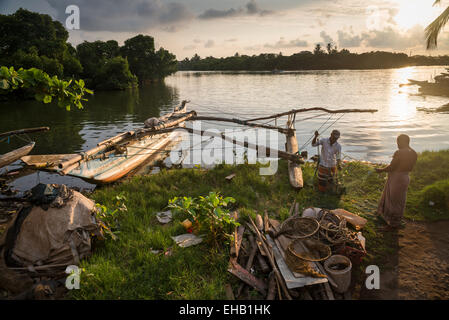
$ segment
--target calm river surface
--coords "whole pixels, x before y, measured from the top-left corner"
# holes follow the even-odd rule
[[[446,70],[442,67],[411,67],[409,68],[380,70],[348,70],[285,72],[280,74],[260,73],[179,72],[165,80],[165,84],[156,84],[144,88],[122,92],[99,92],[90,97],[83,110],[73,110],[69,112],[52,105],[43,105],[33,101],[0,103],[0,132],[30,127],[49,126],[52,131],[30,135],[37,143],[31,154],[56,154],[80,152],[95,146],[98,142],[121,132],[142,126],[144,120],[170,111],[184,99],[190,100],[189,110],[195,110],[200,115],[210,115],[226,117],[250,118],[273,114],[297,108],[322,107],[334,109],[353,108],[367,108],[380,110],[374,114],[347,114],[343,116],[323,114],[317,112],[298,114],[297,120],[318,117],[295,123],[300,148],[318,128],[324,136],[328,136],[332,129],[339,129],[342,133],[340,141],[344,157],[387,163],[396,148],[395,139],[398,134],[405,133],[411,136],[413,148],[418,151],[449,149],[449,114],[428,113],[417,111],[417,107],[436,108],[449,102],[449,98],[416,95],[417,87],[400,87],[407,79],[430,80],[436,75]],[[83,187],[90,186],[76,178],[61,177],[53,174],[39,173],[17,179],[15,186],[20,189],[34,185],[37,181],[68,184]],[[25,143],[14,138],[9,145],[4,142],[0,143],[0,155]],[[235,125],[226,125],[203,121],[201,129],[216,128],[221,129],[230,128],[237,129]],[[312,155],[317,151],[308,144],[302,148]],[[279,135],[279,148],[284,149],[284,139]],[[277,124],[284,126],[286,118],[278,119]]]

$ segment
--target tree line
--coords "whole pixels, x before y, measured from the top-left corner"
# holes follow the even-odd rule
[[[449,65],[449,56],[442,56],[434,57],[417,55],[413,56],[409,56],[403,53],[397,53],[381,51],[375,51],[358,54],[359,53],[353,53],[346,49],[339,50],[331,44],[328,44],[324,50],[320,44],[317,44],[313,51],[303,51],[285,57],[282,53],[277,54],[243,55],[235,54],[234,56],[222,58],[209,57],[201,58],[197,53],[191,58],[186,58],[178,63],[178,70],[207,71],[267,71],[284,70],[288,71],[301,70],[347,69],[370,69],[397,68],[409,66],[428,65]]]
[[[140,34],[125,41],[123,46],[119,46],[118,42],[114,40],[104,41],[84,42],[74,47],[67,41],[69,36],[68,32],[60,22],[52,20],[49,15],[36,13],[23,9],[18,9],[13,15],[0,15],[0,65],[5,66],[24,69],[35,68],[39,69],[51,76],[67,79],[83,79],[89,88],[100,90],[119,90],[129,88],[147,82],[163,79],[177,70],[177,61],[175,55],[162,48],[156,51],[153,37]]]

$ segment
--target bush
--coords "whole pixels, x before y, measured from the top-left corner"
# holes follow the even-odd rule
[[[206,240],[209,244],[213,244],[218,247],[221,243],[229,243],[229,241],[233,239],[232,231],[239,225],[231,215],[228,205],[235,202],[234,198],[228,197],[224,198],[219,194],[215,192],[210,192],[208,196],[195,198],[187,197],[180,198],[176,197],[169,201],[169,207],[175,210],[175,212],[182,213],[189,215],[197,225],[200,233],[204,233],[206,236]]]
[[[108,60],[106,62],[99,73],[94,78],[95,87],[102,90],[123,90],[137,85],[137,77],[130,72],[127,60],[119,56]]]
[[[428,207],[433,207],[433,208],[445,211],[449,209],[449,179],[441,180],[436,182],[431,185],[425,187],[421,192],[421,205]]]

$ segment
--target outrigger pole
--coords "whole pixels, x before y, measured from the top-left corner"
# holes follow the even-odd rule
[[[178,127],[174,128],[170,128],[159,130],[153,134],[158,134],[165,133],[180,129],[180,130],[184,130],[188,132],[193,134],[197,134],[203,136],[210,136],[217,137],[234,144],[239,145],[243,147],[251,149],[255,149],[257,152],[261,151],[265,151],[267,155],[276,155],[281,158],[291,161],[295,163],[303,164],[305,163],[299,155],[271,148],[265,146],[261,146],[244,141],[238,141],[234,138],[227,136],[223,133],[218,133],[199,130],[195,130],[191,128],[181,128]]]
[[[260,124],[248,123],[247,120],[242,120],[234,118],[209,117],[205,116],[197,116],[190,119],[193,121],[197,120],[202,121],[200,120],[209,121],[215,121],[230,122],[246,126],[257,128],[261,128],[275,130],[280,132],[284,134],[289,134],[292,129],[288,128],[285,128],[274,126],[264,124]]]
[[[249,122],[274,118],[278,118],[283,116],[305,112],[314,111],[322,111],[328,113],[332,113],[336,114],[341,113],[373,113],[379,111],[376,109],[349,109],[331,110],[324,108],[319,107],[315,107],[313,108],[309,108],[295,109],[285,112],[273,115],[267,116],[251,119],[245,120],[245,122]]]

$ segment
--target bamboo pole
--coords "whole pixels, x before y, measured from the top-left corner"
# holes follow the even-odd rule
[[[279,282],[279,283],[284,294],[287,298],[288,300],[292,300],[285,283],[282,277],[278,268],[277,267],[275,262],[273,258],[269,253],[270,252],[268,249],[267,245],[263,239],[263,237],[257,228],[252,218],[249,216],[250,221],[253,226],[253,228],[252,228],[256,235],[262,243],[262,245],[267,253],[268,259],[272,267],[276,277]]]
[[[134,131],[129,131],[124,134],[120,134],[115,137],[108,139],[107,143],[101,143],[96,147],[76,156],[71,159],[57,165],[59,169],[62,169],[60,173],[64,175],[68,173],[73,167],[73,165],[82,160],[86,157],[91,156],[106,149],[112,145],[121,142],[130,137],[134,135]]]
[[[293,129],[283,128],[275,126],[261,124],[249,123],[245,120],[242,120],[234,118],[227,118],[215,117],[201,116],[197,116],[190,120],[193,120],[191,121],[199,120],[199,121],[203,120],[227,122],[230,122],[238,124],[256,128],[261,128],[279,131],[280,132],[284,134],[289,134],[292,130]]]
[[[154,133],[154,134],[165,133],[173,131],[178,129],[185,130],[190,133],[194,134],[198,134],[202,136],[212,136],[217,137],[229,142],[233,143],[233,144],[242,146],[246,148],[254,149],[258,152],[264,149],[268,155],[277,154],[278,157],[291,161],[295,163],[304,164],[304,162],[299,155],[294,154],[287,152],[270,148],[269,147],[256,145],[248,142],[242,142],[227,136],[222,133],[207,132],[200,130],[194,130],[190,128],[182,128],[176,127],[178,128],[173,128],[163,129]]]
[[[256,121],[260,120],[264,120],[273,118],[277,118],[291,114],[295,114],[304,112],[315,111],[322,111],[324,112],[337,114],[340,113],[373,113],[379,111],[376,109],[350,109],[332,110],[324,108],[318,107],[314,107],[316,108],[311,108],[293,109],[289,111],[272,115],[246,120],[248,122]]]
[[[11,131],[3,133],[0,133],[0,137],[7,136],[23,134],[30,133],[45,131],[49,131],[51,129],[48,127],[39,127],[35,128],[21,129],[19,130]]]

